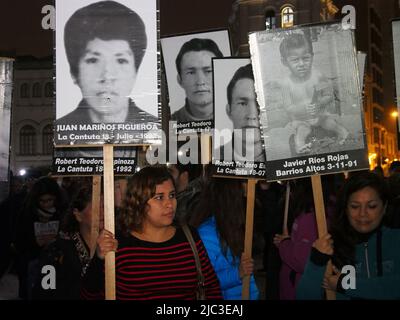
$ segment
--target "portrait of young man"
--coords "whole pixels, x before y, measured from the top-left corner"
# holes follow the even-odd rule
[[[163,56],[166,69],[169,94],[170,100],[171,120],[180,123],[186,123],[208,121],[212,121],[214,114],[213,94],[212,71],[212,59],[230,55],[229,37],[227,31],[217,31],[208,33],[196,34],[174,37],[170,37],[162,39]]]
[[[241,162],[265,162],[265,156],[262,143],[259,119],[259,107],[257,103],[254,85],[254,78],[251,64],[249,59],[243,59],[234,58],[230,59],[217,59],[213,60],[215,77],[214,84],[216,107],[215,121],[216,125],[214,158],[219,160]],[[226,107],[221,111],[223,105]]]
[[[97,2],[85,0],[86,6],[80,7],[69,16],[64,26],[63,42],[70,75],[74,85],[79,88],[81,98],[73,110],[60,117],[65,111],[66,101],[65,90],[61,85],[63,76],[61,69],[57,68],[57,88],[56,92],[57,100],[56,141],[61,140],[57,134],[61,134],[70,129],[69,125],[80,125],[72,128],[82,131],[88,135],[97,134],[104,140],[131,142],[141,142],[129,140],[138,140],[150,129],[156,129],[161,125],[158,117],[157,66],[157,58],[148,60],[153,64],[153,70],[140,78],[141,70],[146,55],[156,55],[156,38],[151,34],[154,30],[148,28],[156,26],[156,19],[153,24],[146,25],[143,17],[133,9],[140,1],[120,1],[126,4],[115,1],[103,1]],[[142,85],[143,80],[149,82],[150,90],[144,90],[138,94],[131,94],[138,83]],[[132,126],[112,126],[104,127],[109,133],[105,136],[101,135],[103,127],[95,126],[86,126],[93,124],[132,124]],[[82,4],[82,2],[71,1],[67,3],[59,1],[64,6]],[[148,1],[148,7],[155,6],[155,1]],[[144,95],[148,95],[147,100],[142,99]],[[139,103],[148,104],[140,107]],[[63,10],[56,5],[57,10]]]

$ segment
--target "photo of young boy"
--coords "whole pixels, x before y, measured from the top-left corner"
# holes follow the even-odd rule
[[[354,43],[350,33],[342,32],[338,24],[304,27],[298,27],[288,30],[277,29],[253,34],[250,41],[251,50],[255,52],[252,56],[253,71],[257,67],[256,85],[261,111],[260,118],[268,162],[289,158],[341,152],[364,148],[364,131],[361,110],[360,80]]]
[[[326,130],[334,132],[337,137],[337,144],[343,145],[350,132],[335,119],[331,117],[330,109],[334,108],[335,98],[333,83],[317,69],[313,67],[314,55],[313,46],[310,39],[302,33],[293,33],[285,37],[280,44],[280,48],[281,63],[288,69],[290,73],[289,77],[283,79],[280,83],[283,101],[283,104],[290,119],[292,127],[295,131],[294,143],[297,154],[306,154],[310,152],[313,144],[306,141],[315,127],[321,127]]]
[[[265,150],[267,179],[271,181],[344,171],[360,170],[369,166],[363,115],[362,90],[363,70],[359,64],[363,62],[361,56],[357,55],[354,34],[352,30],[343,29],[340,23],[326,23],[282,29],[275,29],[251,33],[249,37],[249,41],[257,98],[260,109],[260,127]]]

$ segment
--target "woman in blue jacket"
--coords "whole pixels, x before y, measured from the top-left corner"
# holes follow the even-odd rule
[[[331,232],[332,236],[328,234],[324,235],[315,241],[304,273],[297,288],[297,299],[323,299],[324,288],[336,291],[336,299],[400,299],[400,252],[398,247],[400,243],[400,230],[386,228],[383,223],[387,205],[389,192],[384,178],[372,173],[367,172],[353,176],[345,184],[338,200],[338,209],[333,221]],[[331,259],[334,266],[333,274],[324,276],[327,262]],[[348,270],[341,274],[339,270]],[[354,273],[350,271],[355,269],[355,278]]]
[[[251,275],[250,282],[250,299],[255,300],[259,298],[259,294],[253,274],[254,264],[253,259],[242,256],[244,245],[245,221],[245,206],[243,189],[240,181],[231,179],[215,178],[211,178],[205,187],[200,197],[199,204],[191,218],[190,222],[193,226],[198,227],[198,231],[207,251],[209,257],[219,280],[224,299],[229,300],[238,300],[242,299],[242,279],[244,276]]]

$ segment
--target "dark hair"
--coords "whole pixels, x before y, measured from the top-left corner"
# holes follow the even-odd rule
[[[245,215],[245,205],[241,180],[228,179],[224,178],[210,178],[201,193],[199,203],[191,217],[189,223],[194,226],[197,227],[209,217],[214,216],[216,221],[216,227],[223,254],[226,256],[229,247],[234,257],[240,259],[244,247]]]
[[[79,231],[79,224],[74,215],[74,208],[81,212],[87,207],[87,205],[91,203],[92,199],[92,186],[91,179],[87,178],[82,178],[77,180],[79,180],[80,186],[72,196],[71,194],[71,202],[67,214],[66,214],[61,227],[61,230],[65,232],[74,232]]]
[[[384,205],[387,204],[389,197],[389,192],[387,184],[384,178],[371,172],[363,172],[353,176],[346,181],[339,195],[337,203],[337,211],[333,219],[331,231],[335,246],[333,261],[336,266],[340,268],[345,265],[355,263],[355,245],[361,242],[366,236],[359,233],[350,225],[347,214],[347,206],[351,195],[356,192],[368,187],[373,188],[377,193]]]
[[[54,179],[50,177],[45,176],[38,179],[33,185],[25,200],[24,207],[29,208],[39,208],[39,201],[40,197],[46,194],[53,195],[55,199],[54,203],[56,208],[59,209],[62,207],[63,203],[61,191],[57,183]]]
[[[287,183],[291,183],[291,187],[289,207],[288,218],[288,230],[291,231],[295,219],[304,213],[315,213],[314,202],[314,198],[312,190],[311,178],[298,178],[287,182]],[[330,218],[328,210],[331,210],[336,207],[336,200],[335,179],[337,175],[330,174],[321,176],[322,187],[325,211],[327,218]],[[284,203],[285,197],[282,197],[280,201],[282,202],[281,205],[284,209]]]
[[[184,43],[179,52],[176,59],[176,66],[178,74],[181,75],[181,62],[184,54],[191,51],[199,52],[200,51],[208,51],[212,53],[217,57],[223,57],[223,55],[218,46],[213,40],[209,39],[206,39],[194,38]]]
[[[390,192],[390,197],[387,215],[386,216],[386,220],[388,227],[393,228],[400,228],[400,172],[393,172],[388,178],[387,180]]]
[[[238,69],[233,76],[228,85],[227,90],[227,94],[228,104],[231,105],[232,101],[232,95],[233,89],[236,83],[241,79],[249,79],[254,80],[254,75],[253,73],[251,64],[247,64],[246,66],[243,66]]]
[[[280,52],[281,58],[286,60],[289,54],[289,51],[298,48],[306,47],[313,56],[314,54],[312,43],[310,38],[303,34],[295,33],[290,33],[289,35],[285,36],[280,45]]]
[[[311,179],[307,178],[299,178],[292,181],[288,181],[287,183],[291,183],[291,189],[289,206],[288,217],[288,228],[289,232],[291,231],[294,221],[297,217],[303,213],[309,213],[314,211],[314,205],[311,181]],[[282,196],[281,200],[282,202],[286,199]],[[284,206],[284,202],[280,205]]]
[[[130,47],[134,56],[136,70],[138,70],[143,58],[147,45],[147,37],[144,23],[140,16],[135,12],[127,7],[117,2],[111,1],[102,1],[91,4],[76,11],[65,24],[64,39],[66,54],[70,67],[71,74],[77,78],[79,71],[79,61],[85,50],[88,42],[96,38],[98,38],[106,41],[111,40],[126,40]]]
[[[390,174],[395,173],[400,173],[400,161],[394,161],[390,164],[389,171]]]
[[[203,166],[200,164],[190,164],[192,163],[186,164],[182,164],[178,162],[177,164],[173,164],[174,167],[176,168],[180,175],[185,172],[189,173],[188,174],[188,180],[191,181],[201,176],[203,170]]]
[[[121,231],[127,236],[132,230],[139,231],[143,228],[143,222],[147,212],[148,201],[155,195],[156,190],[156,186],[168,180],[174,183],[173,178],[165,166],[150,166],[142,169],[137,173],[133,175],[131,179],[128,182],[127,189],[127,193],[121,208],[119,222]]]
[[[390,197],[390,201],[395,200],[395,198],[399,198],[400,194],[400,172],[395,172],[387,178],[388,185],[389,187]]]

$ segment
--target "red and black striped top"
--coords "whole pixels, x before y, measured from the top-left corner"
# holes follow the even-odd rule
[[[116,294],[117,300],[177,299],[182,300],[192,300],[196,299],[197,277],[195,261],[192,250],[181,228],[177,228],[175,235],[170,240],[160,243],[154,243],[141,240],[133,236],[125,237],[119,237],[119,247],[116,253]],[[206,299],[222,299],[219,283],[218,279],[210,262],[204,246],[196,230],[191,228],[192,233],[198,250],[203,273],[205,278]],[[82,297],[86,299],[95,299],[104,295],[84,287]],[[94,272],[100,268],[90,268],[88,272]]]

